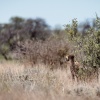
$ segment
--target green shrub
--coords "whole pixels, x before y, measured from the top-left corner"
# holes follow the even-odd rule
[[[72,22],[71,26],[69,23],[69,25],[65,25],[65,29],[69,40],[72,45],[72,51],[76,56],[77,58],[75,59],[78,59],[83,65],[84,66],[88,66],[92,67],[97,66],[95,67],[100,67],[100,19],[97,15],[95,22],[95,26],[92,26],[86,30],[86,34],[83,34],[77,31],[78,29],[78,23],[76,19],[73,19]]]

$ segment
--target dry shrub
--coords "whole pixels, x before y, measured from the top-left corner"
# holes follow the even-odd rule
[[[65,62],[64,60],[64,56],[68,53],[68,45],[65,39],[63,39],[55,37],[51,37],[45,41],[37,40],[38,41],[34,40],[32,41],[28,40],[22,43],[19,44],[21,45],[17,48],[18,54],[18,55],[21,59],[23,61],[29,63],[33,66],[33,65],[38,63],[42,63],[46,65],[49,64],[47,65],[52,65],[54,67],[59,67],[61,65],[63,66]]]

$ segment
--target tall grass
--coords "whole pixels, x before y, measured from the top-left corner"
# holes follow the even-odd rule
[[[45,65],[41,64],[37,64],[33,67],[27,67],[27,68],[21,63],[13,61],[14,62],[6,62],[4,61],[0,63],[0,100],[75,100],[73,99],[82,100],[99,100],[100,94],[100,86],[99,84],[100,82],[97,83],[95,80],[87,83],[88,82],[79,82],[79,83],[71,81],[71,76],[70,71],[68,66],[67,69],[61,69],[59,68],[52,71]]]

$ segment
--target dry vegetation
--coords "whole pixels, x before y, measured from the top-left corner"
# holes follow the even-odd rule
[[[50,65],[48,66],[52,68],[50,69],[61,67],[59,68],[63,67],[62,68],[66,65],[63,64],[65,64],[65,60],[64,56],[67,54],[69,49],[68,46],[67,40],[61,37],[57,36],[52,36],[45,41],[37,40],[39,41],[32,40],[34,41],[28,40],[24,42],[20,43],[20,45],[17,49],[17,51],[16,51],[18,55],[17,54],[18,59],[20,59],[23,63],[27,64],[25,63],[30,63],[32,67],[33,65],[34,67],[34,64],[42,63],[46,65]]]
[[[100,86],[99,84],[100,82],[97,83],[95,79],[95,81],[87,82],[79,82],[79,83],[71,81],[71,76],[70,71],[68,66],[66,70],[58,69],[51,71],[47,66],[42,64],[38,64],[33,67],[29,67],[25,68],[25,67],[22,63],[16,62],[15,61],[11,62],[10,61],[5,63],[5,61],[2,61],[0,64],[0,100],[75,100],[73,99],[82,100],[99,100],[100,96]]]
[[[81,31],[81,34],[78,30],[78,24],[76,19],[72,20],[72,24],[70,25],[65,25],[65,30],[67,31],[61,30],[50,31],[48,25],[46,25],[45,21],[41,19],[37,19],[33,20],[32,19],[26,20],[21,19],[23,18],[14,17],[16,18],[12,18],[12,22],[7,25],[3,25],[1,26],[0,45],[1,43],[0,50],[0,56],[4,57],[5,61],[1,58],[0,67],[0,100],[55,100],[75,100],[73,99],[82,100],[99,100],[100,96],[100,75],[99,77],[100,70],[99,72],[100,64],[100,40],[99,42],[100,36],[100,18],[97,17],[95,24],[97,23],[97,26],[92,26],[90,25],[88,29],[84,29],[85,26],[83,25],[84,32]],[[75,72],[76,68],[75,70],[71,69],[70,65],[72,65],[72,61],[71,60],[69,64],[64,57],[71,54],[75,56],[75,61],[77,60],[80,64],[81,65],[78,69],[76,73]],[[74,80],[73,82],[72,77],[72,75],[70,75],[74,73],[76,77],[77,76],[78,81]],[[73,73],[71,73],[71,70],[73,70]],[[76,67],[75,66],[72,66],[72,68]],[[74,65],[74,59],[73,61],[73,65]]]

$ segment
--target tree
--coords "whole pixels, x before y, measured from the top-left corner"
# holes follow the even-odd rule
[[[81,61],[83,64],[83,66],[88,66],[92,67],[97,66],[95,67],[100,67],[100,59],[99,61],[100,57],[100,19],[97,15],[96,18],[93,23],[92,26],[90,23],[84,24],[81,33],[77,31],[75,35],[74,32],[75,34],[75,28],[72,28],[78,26],[77,21],[73,20],[75,21],[72,21],[72,25],[69,25],[71,24],[65,26],[65,29],[67,34],[69,38],[68,38],[70,41],[72,45],[73,43],[73,53],[74,51],[75,55],[78,55],[78,57]],[[84,33],[85,31],[85,35]],[[75,23],[77,24],[74,24]]]
[[[35,19],[26,19],[26,20],[20,17],[13,17],[10,19],[10,23],[6,24],[0,24],[0,46],[1,44],[0,49],[0,53],[6,60],[8,59],[7,55],[10,54],[8,53],[13,51],[17,48],[15,47],[20,45],[20,42],[25,41],[28,39],[34,40],[32,39],[39,40],[37,39],[42,40],[46,40],[50,35],[50,29],[49,27],[44,20],[39,18]]]

